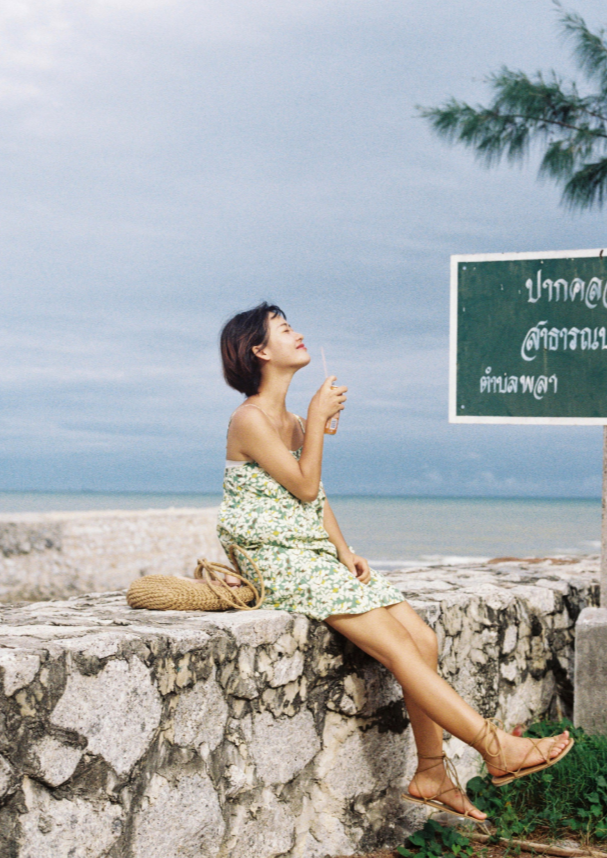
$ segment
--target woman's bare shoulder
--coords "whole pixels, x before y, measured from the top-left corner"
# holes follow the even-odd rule
[[[228,428],[227,437],[227,459],[253,458],[259,444],[265,445],[269,436],[274,429],[265,414],[257,408],[240,406],[232,414]]]
[[[243,404],[234,411],[230,419],[229,430],[238,433],[243,430],[247,431],[252,429],[259,428],[267,430],[268,426],[272,426],[271,422],[265,413],[260,409],[256,407]]]

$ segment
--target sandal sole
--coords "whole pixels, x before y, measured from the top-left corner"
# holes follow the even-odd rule
[[[565,749],[556,757],[547,762],[526,768],[515,774],[506,775],[497,777],[492,777],[492,784],[497,787],[503,786],[528,775],[541,771],[550,767],[561,761],[569,752],[575,743],[572,737]]]
[[[488,819],[478,819],[463,812],[459,812],[452,808],[439,802],[432,800],[424,800],[413,796],[408,793],[403,793],[401,798],[409,802],[432,807],[434,809],[441,812],[446,812],[452,815],[480,824],[487,823]]]

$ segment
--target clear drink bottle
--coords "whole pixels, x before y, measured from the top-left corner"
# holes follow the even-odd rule
[[[328,419],[326,423],[324,433],[330,435],[336,434],[338,428],[339,420],[339,412]],[[331,385],[332,389],[338,386],[336,385]]]

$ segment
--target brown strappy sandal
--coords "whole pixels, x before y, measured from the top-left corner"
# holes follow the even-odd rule
[[[407,801],[414,803],[428,806],[437,811],[449,813],[456,816],[471,820],[478,824],[486,824],[487,819],[479,819],[471,815],[471,811],[459,811],[437,799],[441,796],[453,791],[459,792],[466,798],[466,793],[461,785],[455,768],[449,757],[444,752],[439,756],[431,756],[418,754],[418,760],[427,759],[439,761],[423,770],[427,771],[440,765],[444,765],[445,769],[445,775],[457,785],[444,790],[440,790],[433,795],[426,798],[420,798],[412,795],[408,792],[402,794],[402,798]],[[415,784],[418,773],[417,771],[412,781]]]
[[[509,770],[506,765],[500,740],[497,731],[499,727],[503,729],[501,724],[493,720],[485,719],[483,726],[471,744],[477,750],[485,757],[493,758],[496,762],[492,764],[506,772],[503,776],[492,776],[492,784],[498,787],[505,785],[517,779],[543,770],[556,764],[566,756],[574,745],[574,739],[570,738],[568,744],[556,757],[552,758],[545,754],[539,746],[540,739],[527,738],[531,745],[521,764],[517,770]],[[543,759],[543,763],[528,766],[524,765],[529,755],[535,749]],[[489,749],[491,745],[496,748],[495,753]],[[486,748],[482,747],[486,741]]]

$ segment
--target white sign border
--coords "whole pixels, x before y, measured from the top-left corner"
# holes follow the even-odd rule
[[[566,258],[601,258],[607,254],[607,247],[597,249],[560,251],[493,253],[486,254],[450,255],[450,317],[449,362],[449,423],[472,424],[532,424],[555,425],[607,425],[607,417],[570,418],[566,417],[513,417],[491,416],[460,416],[456,413],[457,399],[457,347],[458,295],[458,264],[462,262],[508,261],[515,260],[536,260]]]

